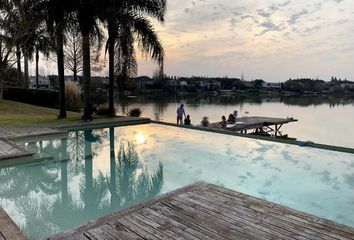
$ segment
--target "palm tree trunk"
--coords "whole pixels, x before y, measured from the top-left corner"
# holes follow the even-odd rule
[[[40,49],[36,48],[36,87],[38,90],[39,86],[39,50]]]
[[[57,49],[56,48],[57,53],[57,60],[58,72],[59,90],[60,88],[59,101],[60,109],[58,118],[66,118],[66,108],[65,89],[64,68],[64,60],[63,39],[63,32],[62,30],[59,26],[56,33]]]
[[[90,54],[90,40],[89,33],[83,33],[82,36],[82,45],[83,65],[83,83],[84,103],[85,108],[84,111],[84,118],[86,119],[90,119],[92,114],[92,108],[90,95],[91,85],[90,87],[91,77],[91,72],[90,59],[91,61]]]
[[[4,82],[3,74],[1,74],[0,77],[0,101],[3,100],[3,80]]]
[[[108,43],[109,63],[109,109],[109,114],[111,115],[115,115],[114,102],[114,53],[115,55],[114,42],[115,36],[112,24],[109,24],[108,29],[108,34],[109,34],[108,39]]]
[[[21,71],[21,51],[19,46],[16,46],[16,50],[17,64],[17,78],[19,86],[22,86]]]
[[[29,88],[29,59],[27,55],[24,55],[24,86],[25,88]]]

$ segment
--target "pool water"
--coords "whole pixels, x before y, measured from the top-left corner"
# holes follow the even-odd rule
[[[200,181],[205,181],[284,205],[354,227],[354,155],[296,146],[262,141],[164,126],[149,124],[144,125],[70,132],[66,138],[60,139],[22,142],[23,146],[38,153],[29,163],[19,165],[4,163],[0,165],[0,204],[30,239],[39,239],[119,210],[169,191]]]

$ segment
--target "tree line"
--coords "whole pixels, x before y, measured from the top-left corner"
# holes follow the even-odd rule
[[[93,53],[94,48],[100,49],[104,47],[105,53],[108,57],[109,85],[109,95],[108,99],[110,115],[115,115],[114,102],[114,86],[128,78],[136,76],[137,68],[135,46],[157,63],[161,72],[163,72],[164,50],[151,20],[163,23],[165,18],[166,10],[166,0],[0,0],[0,97],[2,96],[3,80],[7,78],[7,74],[16,66],[17,72],[17,81],[25,88],[29,86],[28,64],[34,57],[36,64],[36,79],[38,87],[38,65],[40,52],[45,56],[54,55],[57,65],[60,95],[59,118],[66,118],[65,87],[64,72],[66,68],[73,71],[75,75],[82,70],[83,80],[82,84],[84,108],[84,118],[90,118],[92,106],[91,97],[91,76],[92,64],[95,60]],[[23,58],[24,73],[22,78],[21,62]]]

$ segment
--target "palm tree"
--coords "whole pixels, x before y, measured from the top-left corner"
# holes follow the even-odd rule
[[[0,100],[4,99],[3,98],[3,85],[5,80],[7,80],[9,72],[11,71],[12,67],[16,64],[14,48],[13,42],[11,38],[10,39],[5,36],[1,34],[0,39]],[[1,19],[0,21],[0,26],[1,24]]]
[[[91,96],[90,92],[91,90],[91,64],[90,43],[90,39],[97,38],[98,42],[102,41],[102,36],[101,31],[98,24],[97,19],[99,11],[101,5],[99,0],[92,0],[88,1],[76,0],[75,5],[76,15],[80,30],[82,38],[82,45],[83,67],[83,82],[84,104],[84,118],[87,119],[91,118],[92,111]]]
[[[162,23],[166,12],[166,0],[155,0],[133,1],[125,0],[121,1],[113,0],[106,0],[103,5],[105,6],[101,14],[101,19],[106,23],[108,30],[108,37],[106,50],[109,55],[109,112],[113,115],[115,114],[114,107],[114,80],[116,75],[119,86],[122,81],[126,81],[127,77],[132,77],[136,75],[137,69],[134,47],[134,41],[138,39],[138,44],[143,53],[147,54],[160,65],[161,71],[163,67],[164,52],[163,48],[152,25],[146,16],[151,17]]]
[[[68,0],[45,0],[45,8],[47,17],[46,22],[49,33],[55,35],[55,50],[57,57],[58,76],[60,92],[60,109],[58,118],[66,118],[66,111],[65,90],[64,67],[64,48],[63,50],[64,42],[64,34],[67,27],[70,23],[71,18],[70,20],[69,16],[73,9],[72,6],[72,1]]]
[[[3,32],[7,39],[11,39],[16,49],[17,67],[17,75],[18,85],[22,85],[21,61],[21,43],[22,37],[21,20],[20,11],[16,6],[20,5],[19,4],[19,0],[10,1],[6,0],[0,0],[1,18],[1,27]]]

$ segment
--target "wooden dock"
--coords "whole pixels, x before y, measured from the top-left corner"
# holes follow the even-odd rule
[[[272,203],[220,187],[204,183],[198,183],[169,193],[147,202],[108,216],[48,238],[54,240],[64,239],[91,240],[96,239],[103,240],[154,239],[186,239],[201,240],[224,239],[259,240],[280,239],[325,240],[339,239],[346,240],[354,239],[354,228],[342,225]]]
[[[299,120],[292,118],[279,118],[263,117],[253,116],[251,117],[241,117],[236,119],[236,125],[231,127],[227,127],[226,129],[228,130],[237,131],[242,133],[246,133],[246,135],[249,130],[253,130],[256,133],[265,134],[270,133],[274,133],[275,136],[282,136],[282,134],[280,130],[283,125],[289,123],[293,122],[297,122]],[[216,127],[218,123],[212,123],[211,125],[212,127]]]

